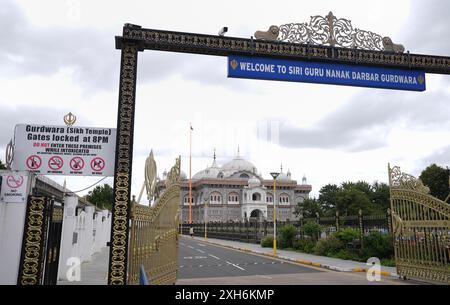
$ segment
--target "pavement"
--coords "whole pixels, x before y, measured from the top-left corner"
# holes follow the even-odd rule
[[[80,281],[68,281],[67,279],[59,280],[57,285],[107,285],[107,276],[109,256],[109,247],[104,247],[100,252],[96,253],[91,257],[91,261],[82,263],[80,267],[81,268],[80,275]]]
[[[205,242],[204,238],[181,236],[179,243],[179,259],[180,265],[177,285],[306,285],[310,284],[329,285],[399,285],[418,284],[410,281],[404,281],[384,273],[380,273],[380,281],[367,281],[366,272],[347,272],[335,268],[328,268],[315,261],[306,261],[306,258],[315,258],[316,256],[299,257],[295,255],[300,253],[285,251],[279,251],[276,258],[271,253],[272,249],[262,248],[258,245],[223,240],[215,239],[209,239]],[[358,268],[347,261],[346,266],[348,270]],[[345,262],[339,262],[343,267]],[[331,263],[326,261],[322,263]]]

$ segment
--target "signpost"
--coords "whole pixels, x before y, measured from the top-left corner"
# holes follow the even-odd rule
[[[27,173],[22,172],[14,173],[8,172],[1,175],[0,201],[11,203],[25,203],[28,195],[27,192],[28,181],[28,177]]]
[[[116,129],[110,128],[100,128],[44,125],[18,124],[15,128],[15,147],[12,168],[15,170],[28,170],[39,174],[60,175],[99,176],[114,176],[114,164],[116,140]]]
[[[262,57],[253,57],[228,55],[228,77],[286,81],[329,84],[378,88],[404,90],[417,91],[425,91],[425,72],[417,70],[408,70],[358,65],[313,62]]]

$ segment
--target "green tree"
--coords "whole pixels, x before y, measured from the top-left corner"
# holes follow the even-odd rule
[[[343,188],[338,191],[337,197],[337,207],[339,214],[344,216],[347,215],[357,215],[360,208],[364,214],[371,214],[373,210],[372,205],[367,195],[363,192],[359,190],[353,188],[347,189]]]
[[[321,188],[319,192],[318,203],[325,216],[332,216],[335,214],[336,208],[336,203],[337,201],[336,197],[339,190],[338,186],[334,184],[327,184]]]
[[[5,167],[7,166],[3,164],[1,160],[0,161],[0,170],[4,170],[8,168]]]
[[[311,239],[316,241],[319,239],[322,228],[318,223],[314,222],[308,222],[304,224],[302,228],[304,235],[308,236]]]
[[[381,183],[377,181],[376,180],[373,184],[372,189],[373,192],[371,200],[374,205],[375,209],[379,211],[380,212],[386,212],[387,210],[390,206],[390,192],[389,185],[385,183]]]
[[[292,224],[288,224],[281,227],[280,231],[279,229],[280,243],[282,248],[292,248],[293,246],[293,242],[297,234],[296,229]]]
[[[107,184],[102,185],[104,186],[96,186],[93,190],[89,192],[86,198],[89,202],[102,209],[107,209],[111,210],[114,199],[113,192],[113,190],[111,186]]]
[[[304,218],[311,218],[316,217],[316,213],[317,213],[322,216],[322,211],[319,204],[317,199],[313,198],[307,198],[301,203],[297,203],[299,204],[295,207],[294,214],[298,217],[302,213]]]
[[[421,175],[419,177],[422,181],[424,185],[428,186],[430,189],[430,194],[442,200],[445,200],[449,193],[449,174],[450,174],[449,170],[439,166],[435,164],[432,164],[422,171]]]

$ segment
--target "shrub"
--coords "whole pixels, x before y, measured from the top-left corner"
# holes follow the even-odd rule
[[[308,222],[304,224],[302,228],[305,235],[306,235],[315,240],[317,240],[319,235],[321,232],[321,226],[318,224],[314,222]]]
[[[343,228],[334,233],[334,236],[346,245],[349,243],[352,243],[360,238],[360,231],[352,228]]]
[[[329,236],[331,237],[321,239],[318,241],[315,247],[315,251],[314,253],[318,255],[329,256],[334,254],[344,248],[344,245],[342,241],[333,236]]]
[[[307,253],[313,253],[315,249],[315,244],[313,241],[305,239],[295,239],[293,242],[293,248],[296,250]]]
[[[395,267],[396,265],[395,260],[393,259],[381,259],[381,261],[380,262],[382,266]]]
[[[293,242],[296,236],[296,228],[291,224],[287,225],[285,225],[279,230],[279,234],[280,244],[281,248],[286,248],[293,247]]]
[[[261,247],[273,247],[273,236],[268,236],[264,237],[261,241]]]
[[[342,249],[332,255],[330,256],[345,260],[350,260],[359,261],[361,260],[357,253],[348,249]]]
[[[361,255],[362,259],[366,260],[371,257],[376,257],[380,259],[380,260],[384,258],[388,259],[392,257],[394,253],[393,244],[393,238],[391,234],[384,234],[380,232],[376,231],[372,231],[369,235],[364,237],[363,242],[363,246],[361,250]]]

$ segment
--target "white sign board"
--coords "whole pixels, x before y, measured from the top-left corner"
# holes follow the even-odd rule
[[[102,176],[113,176],[115,155],[116,129],[108,128],[75,127],[42,125],[18,124],[15,128],[15,134],[14,155],[12,167],[15,170],[28,170],[39,174],[54,175]]]
[[[1,174],[2,181],[1,184],[0,201],[10,203],[22,203],[26,202],[27,196],[28,175],[24,173],[13,173],[9,172]]]

